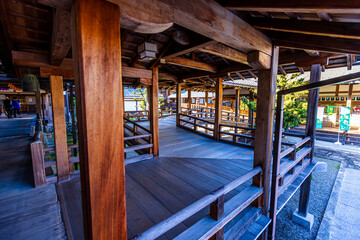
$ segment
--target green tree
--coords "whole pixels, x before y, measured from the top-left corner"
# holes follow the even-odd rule
[[[145,112],[148,105],[148,92],[147,88],[136,88],[137,91],[133,91],[133,95],[134,94],[139,96],[139,98],[135,98],[135,100],[140,102],[139,104],[140,108]],[[160,97],[159,98],[159,107],[163,106],[165,103],[164,99]]]
[[[307,97],[308,91],[301,91],[303,92],[298,92],[285,95],[284,102],[283,127],[284,131],[289,129],[297,126],[301,123],[305,122],[307,114]],[[309,83],[309,80],[302,77],[298,74],[289,74],[285,76],[281,75],[277,75],[277,92],[281,90],[287,89],[303,85]],[[256,101],[250,101],[245,97],[240,98],[244,104],[247,105],[250,110],[256,112]]]
[[[283,127],[284,131],[297,126],[305,121],[307,114],[307,97],[308,91],[301,91],[303,92],[298,92],[285,95],[284,100]],[[277,75],[277,91],[291,88],[303,85],[309,83],[309,80],[302,77],[298,74],[289,74],[285,76],[281,75]]]

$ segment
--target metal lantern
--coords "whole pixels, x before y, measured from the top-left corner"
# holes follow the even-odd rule
[[[22,79],[22,85],[23,91],[30,92],[35,92],[40,91],[39,82],[36,76],[32,74],[28,73],[29,74],[24,75]]]
[[[153,43],[147,42],[145,42],[138,46],[138,48],[139,60],[144,61],[148,61],[152,60],[156,58],[157,49],[157,45]]]

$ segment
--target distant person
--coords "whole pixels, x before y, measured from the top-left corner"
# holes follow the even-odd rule
[[[6,97],[6,98],[3,102],[4,107],[5,111],[6,114],[9,119],[12,118],[13,111],[11,99],[10,101],[9,97]]]
[[[15,97],[14,99],[13,97],[12,104],[14,117],[15,119],[17,115],[15,114],[18,114],[21,119],[20,106],[21,108],[20,104],[21,106],[20,100],[19,100]]]

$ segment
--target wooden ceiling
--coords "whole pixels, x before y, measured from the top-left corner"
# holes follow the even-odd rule
[[[212,37],[206,24],[199,29],[188,24],[184,14],[184,19],[177,20],[174,25],[159,33],[148,34],[140,33],[124,28],[121,32],[123,66],[139,69],[151,69],[159,66],[160,89],[175,89],[175,82],[182,81],[185,89],[191,88],[196,90],[213,89],[215,78],[222,77],[227,81],[257,77],[258,67],[249,62],[251,43],[266,52],[268,36],[276,45],[281,46],[279,61],[279,74],[283,74],[308,71],[311,63],[322,63],[323,69],[346,66],[350,69],[357,61],[356,55],[360,53],[360,15],[356,14],[360,9],[360,4],[350,0],[314,1],[305,0],[294,4],[284,0],[268,1],[264,0],[246,1],[221,1],[203,0],[193,4],[206,3],[201,11],[224,8],[220,14],[233,14],[239,23],[244,20],[254,27],[248,31],[253,38],[265,39],[263,43],[252,43],[250,38],[246,38],[242,45],[227,38],[227,32]],[[0,2],[0,19],[1,23],[0,36],[0,72],[8,74],[0,83],[3,86],[9,82],[9,77],[17,76],[20,80],[23,73],[30,72],[40,77],[42,86],[47,89],[48,81],[45,75],[52,72],[57,72],[72,79],[71,28],[71,15],[69,9],[72,1],[38,0],[7,0]],[[155,43],[158,49],[157,58],[150,61],[142,61],[139,57],[137,49],[145,41]],[[124,76],[123,80],[125,85],[135,87],[143,85],[140,79]],[[21,85],[21,81],[12,81],[16,85]],[[188,11],[185,6],[178,11]]]

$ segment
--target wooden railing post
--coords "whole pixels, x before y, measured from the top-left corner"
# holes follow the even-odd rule
[[[295,211],[293,215],[293,220],[298,223],[306,227],[311,229],[313,222],[314,216],[308,213],[308,208],[310,195],[311,177],[311,173],[309,176],[300,187],[299,206],[298,211]],[[309,89],[308,100],[307,117],[305,133],[305,137],[310,136],[311,140],[310,146],[311,146],[310,158],[313,162],[313,158],[315,143],[316,124],[317,116],[317,110],[319,94],[319,89],[314,89],[310,90]],[[320,81],[321,75],[321,64],[314,64],[311,66],[310,79],[310,83],[314,83]],[[303,220],[298,221],[299,217]],[[304,221],[308,223],[304,224]]]
[[[191,106],[192,103],[191,98],[191,89],[188,89],[188,99],[187,108],[189,109],[193,108]]]
[[[276,89],[276,83],[278,68],[278,62],[279,48],[275,46],[273,48],[271,60],[271,69],[259,70],[258,81],[258,92],[257,111],[259,116],[256,120],[256,125],[254,149],[254,167],[262,166],[262,176],[254,177],[253,181],[253,185],[264,188],[264,192],[255,205],[259,207],[261,206],[263,210],[263,214],[267,217],[268,213],[269,201],[270,170],[272,154],[273,126],[274,113]]]
[[[224,209],[225,195],[221,195],[220,197],[216,199],[213,203],[210,204],[210,217],[217,221],[221,219],[224,215]],[[224,238],[224,230],[222,227],[217,233],[210,238],[212,240],[223,240]]]
[[[176,86],[176,126],[180,126],[180,116],[181,118],[180,114],[182,110],[181,103],[181,83],[178,82]]]
[[[54,125],[54,139],[55,143],[56,161],[57,175],[58,181],[64,180],[69,178],[68,156],[67,143],[66,121],[65,118],[65,110],[63,90],[63,76],[57,76],[51,75],[50,78],[51,93],[52,99],[53,127]]]
[[[219,125],[221,124],[222,118],[222,102],[223,88],[222,83],[223,79],[222,78],[218,78],[216,81],[216,88],[215,109],[214,128],[214,138],[217,142],[220,138],[220,129]]]
[[[284,95],[278,95],[277,99],[276,120],[275,131],[275,135],[273,151],[273,166],[272,175],[271,194],[270,213],[269,213],[271,221],[269,228],[269,238],[275,239],[276,216],[277,212],[277,206],[278,190],[279,178],[278,180],[280,162],[281,144],[282,133],[283,119],[283,115]]]
[[[30,144],[32,160],[33,171],[34,183],[35,187],[40,187],[38,186],[46,185],[46,178],[45,171],[44,160],[43,143],[40,141],[36,141]]]

